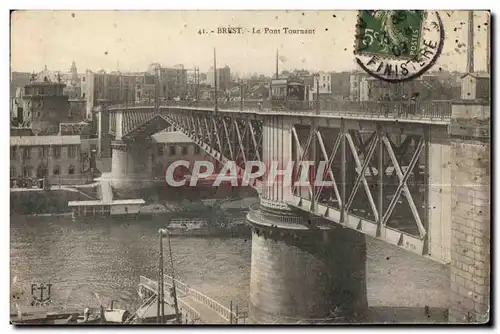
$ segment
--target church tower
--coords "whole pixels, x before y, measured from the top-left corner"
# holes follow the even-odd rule
[[[71,72],[71,80],[72,82],[76,82],[78,79],[78,75],[76,65],[74,61],[73,60],[72,65],[70,70]]]

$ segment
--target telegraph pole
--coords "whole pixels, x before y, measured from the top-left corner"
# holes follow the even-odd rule
[[[217,73],[216,54],[216,50],[214,47],[214,89],[215,105],[214,112],[216,113],[218,109],[217,86]]]
[[[320,110],[319,97],[319,74],[317,74],[316,81],[316,110],[316,114],[320,114]]]
[[[491,43],[490,39],[491,21],[491,15],[492,14],[488,13],[487,22],[487,57],[486,61],[487,73],[490,74],[490,61]]]
[[[243,82],[244,81],[240,80],[240,110],[243,111],[243,95],[244,97],[243,92]]]
[[[471,9],[468,13],[468,37],[467,68],[467,72],[469,73],[473,73],[474,71],[474,13]]]
[[[279,69],[278,62],[279,56],[278,49],[276,49],[276,67],[275,78],[278,79],[279,77]]]

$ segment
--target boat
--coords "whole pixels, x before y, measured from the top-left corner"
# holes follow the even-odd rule
[[[98,308],[66,308],[50,306],[46,307],[42,307],[38,306],[25,308],[17,307],[18,312],[11,315],[11,323],[15,325],[23,325],[27,324],[36,325],[69,325],[108,324],[124,324],[126,320],[130,317],[130,312],[123,309],[114,309],[112,300],[110,308],[104,309],[102,306]]]
[[[185,219],[179,218],[181,219],[171,219],[170,224],[166,227],[171,236],[205,236],[210,235],[209,222],[205,220],[191,219]]]
[[[250,233],[250,227],[245,219],[234,219],[230,221],[222,221],[212,222],[208,220],[199,218],[172,218],[166,228],[171,236],[184,236],[188,237],[205,236],[210,236],[219,237],[230,236],[235,237],[240,236],[244,236]]]
[[[166,295],[164,289],[164,269],[163,240],[164,236],[168,236],[168,246],[170,258],[170,263],[172,275],[174,274],[174,270],[170,238],[170,234],[164,229],[159,229],[159,245],[160,251],[159,262],[159,266],[158,270],[160,279],[159,283],[148,279],[145,283],[140,281],[139,284],[138,294],[142,301],[142,305],[130,316],[125,321],[126,324],[145,324],[149,323],[162,324],[178,324],[183,323],[182,315],[179,309],[175,280],[173,278],[173,285],[166,299]]]
[[[73,220],[80,220],[111,217],[113,218],[136,219],[139,215],[140,206],[146,203],[141,199],[128,199],[126,200],[115,200],[108,202],[101,200],[77,201],[69,201],[68,204],[72,211]]]

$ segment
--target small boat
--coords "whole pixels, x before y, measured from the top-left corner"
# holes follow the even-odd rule
[[[166,227],[171,236],[205,236],[210,235],[209,222],[205,220],[191,219],[172,219],[167,227]]]
[[[155,282],[151,280],[141,277],[139,284],[138,292],[139,296],[142,300],[142,304],[130,317],[126,319],[125,323],[130,324],[158,323],[165,324],[177,324],[182,323],[182,315],[179,310],[175,280],[173,278],[173,284],[169,294],[166,295],[164,289],[165,285],[163,280],[164,276],[163,239],[165,235],[169,237],[168,232],[164,229],[159,229],[160,239],[159,276],[161,277],[160,282]],[[172,256],[170,237],[168,240],[168,246],[170,257],[170,264],[173,276],[174,270]]]
[[[100,308],[92,308],[78,309],[74,308],[70,309],[58,307],[31,307],[22,309],[18,307],[18,314],[11,314],[11,323],[15,325],[21,325],[28,324],[35,325],[44,324],[55,325],[59,324],[64,325],[69,325],[73,324],[77,325],[100,324],[123,324],[130,316],[130,312],[126,310],[113,308],[113,300],[110,308],[105,309],[101,306]]]

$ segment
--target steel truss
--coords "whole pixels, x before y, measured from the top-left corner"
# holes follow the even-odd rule
[[[186,134],[197,144],[216,160],[222,163],[229,161],[234,161],[238,167],[238,171],[242,172],[247,161],[262,161],[263,144],[262,141],[262,121],[244,117],[244,115],[235,115],[227,116],[227,115],[204,112],[188,111],[190,112],[164,112],[160,114],[164,119]],[[255,186],[257,181],[254,179],[251,185]]]
[[[395,136],[391,133],[384,132],[380,125],[375,131],[364,132],[350,129],[319,128],[312,124],[305,133],[303,125],[301,130],[302,138],[296,126],[292,130],[293,141],[295,152],[296,177],[305,168],[302,162],[314,160],[316,169],[321,162],[326,166],[322,176],[309,172],[312,177],[308,181],[307,186],[293,188],[294,199],[289,205],[404,248],[422,255],[426,254],[428,238],[427,204],[428,192],[426,173],[427,157],[424,150],[428,144],[428,137],[424,128],[421,135],[412,134]],[[333,184],[330,188],[314,184],[318,177]],[[401,143],[396,145],[394,137],[401,139]],[[324,139],[329,135],[329,140]]]
[[[292,149],[295,153],[295,178],[301,171],[300,163],[304,161],[315,161],[315,169],[321,161],[325,167],[323,179],[334,182],[331,187],[314,186],[316,177],[313,173],[305,189],[294,186],[292,199],[288,202],[290,206],[422,255],[427,254],[428,244],[428,153],[429,138],[427,124],[416,133],[414,126],[411,133],[394,136],[394,130],[386,130],[381,124],[364,131],[348,128],[342,120],[336,128],[302,125],[292,127]],[[247,113],[230,113],[188,109],[163,109],[150,118],[149,123],[157,117],[186,134],[208,154],[223,164],[229,161],[235,161],[241,173],[247,161],[263,161],[263,118]],[[255,180],[251,185],[259,187],[259,181]],[[131,133],[142,130],[137,127]]]

